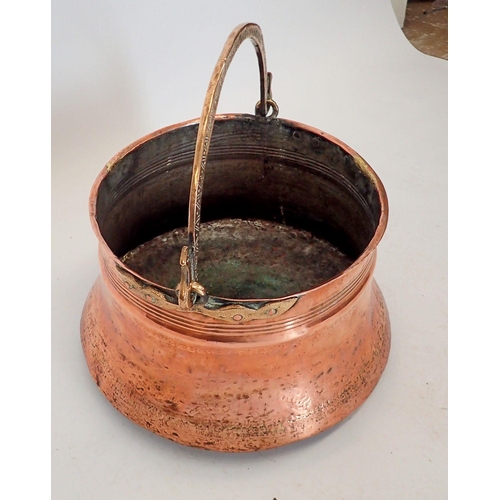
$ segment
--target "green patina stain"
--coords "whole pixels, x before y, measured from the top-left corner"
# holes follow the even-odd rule
[[[206,289],[210,295],[235,299],[245,299],[276,298],[300,293],[331,279],[348,267],[353,262],[330,243],[314,236],[306,231],[296,229],[272,222],[225,219],[201,224],[198,265],[198,280]],[[146,279],[172,289],[179,283],[180,275],[179,257],[182,246],[187,242],[187,229],[179,229],[159,236],[129,252],[122,259],[128,266]]]

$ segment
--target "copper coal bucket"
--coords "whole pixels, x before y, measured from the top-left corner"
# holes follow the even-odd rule
[[[100,275],[86,300],[81,323],[82,345],[90,371],[101,391],[119,411],[143,427],[179,443],[206,449],[240,452],[272,448],[306,438],[334,425],[359,407],[374,389],[386,365],[390,344],[389,318],[382,295],[373,278],[377,246],[387,225],[387,197],[380,179],[359,155],[336,138],[311,127],[277,117],[278,107],[272,98],[261,30],[255,23],[238,26],[229,36],[211,79],[201,118],[161,129],[125,148],[106,165],[94,184],[90,199],[90,217],[99,242]],[[227,68],[240,44],[249,37],[257,52],[260,74],[260,97],[255,114],[214,115]]]

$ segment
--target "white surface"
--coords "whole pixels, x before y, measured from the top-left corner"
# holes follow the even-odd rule
[[[391,0],[392,5],[397,19],[400,26],[402,28],[404,24],[405,17],[407,5],[407,0]]]
[[[433,500],[447,497],[447,314],[446,310],[447,140],[447,62],[422,54],[412,47],[401,32],[389,0],[208,2],[110,1],[67,2],[56,0],[53,4],[53,245],[52,454],[53,500],[176,499],[287,500],[302,499]],[[225,39],[237,23],[256,21],[263,29],[274,96],[280,106],[280,116],[312,125],[336,136],[358,151],[379,174],[388,192],[390,210],[388,230],[380,246],[375,275],[388,304],[393,330],[392,350],[387,368],[376,390],[355,414],[332,430],[304,442],[275,450],[239,455],[201,451],[171,443],[131,423],[107,402],[89,376],[79,341],[79,319],[84,300],[98,274],[97,243],[89,224],[87,202],[92,182],[106,162],[128,143],[161,127],[199,116],[208,81]],[[258,97],[258,71],[253,49],[247,41],[233,60],[222,94],[219,111],[251,112]]]

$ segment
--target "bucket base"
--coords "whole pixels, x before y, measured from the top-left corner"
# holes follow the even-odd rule
[[[151,322],[149,326],[127,315],[113,299],[99,277],[87,299],[81,321],[81,338],[90,373],[106,397],[120,412],[139,425],[159,435],[182,444],[205,449],[234,452],[256,451],[281,446],[310,437],[337,424],[360,406],[374,389],[387,363],[390,344],[390,325],[384,300],[376,283],[370,280],[360,297],[345,308],[345,319],[359,318],[350,331],[337,330],[343,321],[343,314],[335,315],[336,325],[329,325],[330,336],[312,328],[305,335],[284,342],[254,345],[205,341],[189,338]],[[359,306],[370,309],[360,314]]]

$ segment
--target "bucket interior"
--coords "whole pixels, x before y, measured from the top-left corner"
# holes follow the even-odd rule
[[[342,147],[319,135],[285,120],[274,119],[269,121],[248,115],[216,119],[206,167],[202,199],[198,265],[198,279],[210,295],[234,299],[276,298],[303,292],[332,279],[343,271],[362,254],[374,235],[381,216],[380,196],[374,181]],[[173,289],[180,280],[179,256],[182,246],[187,244],[187,221],[191,175],[198,124],[173,129],[143,143],[118,160],[99,185],[96,206],[96,219],[102,236],[113,253],[138,274],[159,285]]]

